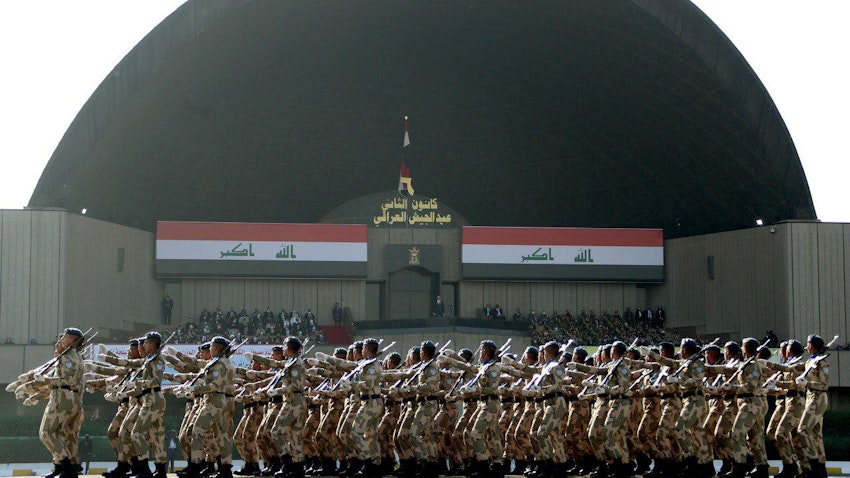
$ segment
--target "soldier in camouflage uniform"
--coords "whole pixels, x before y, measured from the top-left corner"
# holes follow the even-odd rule
[[[592,392],[598,401],[602,399],[607,400],[607,406],[596,410],[598,415],[592,418],[592,423],[588,433],[588,438],[594,447],[605,450],[608,462],[602,464],[598,470],[591,475],[595,477],[606,477],[610,468],[616,478],[632,475],[628,460],[629,456],[625,434],[622,430],[628,422],[631,410],[631,404],[629,398],[630,378],[631,372],[625,357],[628,348],[624,342],[616,341],[611,347],[610,352],[612,361],[604,367],[588,367],[571,362],[570,366],[586,373],[596,374],[600,377],[598,383],[594,385]],[[597,426],[592,426],[595,420]]]
[[[385,400],[385,411],[379,423],[378,430],[378,437],[382,455],[380,467],[382,474],[387,474],[392,472],[395,466],[395,445],[393,439],[393,432],[397,425],[400,413],[400,405],[397,400],[388,399]],[[394,352],[389,355],[385,361],[384,369],[390,371],[398,369],[401,365],[402,360],[400,354]],[[407,363],[412,363],[412,357]]]
[[[136,404],[131,412],[135,418],[133,425],[129,430],[131,466],[135,476],[139,478],[151,478],[151,474],[148,463],[148,453],[153,448],[157,478],[165,478],[167,457],[163,446],[164,434],[165,399],[162,393],[161,387],[165,366],[164,360],[160,354],[161,336],[156,332],[149,332],[140,346],[143,358],[129,360],[113,358],[115,364],[137,369],[132,380],[127,382],[123,392],[117,394],[120,399],[132,397]]]
[[[255,360],[250,363],[250,370],[244,372],[246,383],[243,389],[244,393],[236,397],[243,405],[243,414],[237,426],[233,436],[234,443],[240,455],[245,460],[242,468],[233,472],[234,475],[252,476],[261,472],[259,465],[259,453],[257,443],[257,434],[264,415],[264,402],[255,397],[254,390],[248,383],[256,383],[257,377],[248,373],[263,371],[264,366]]]
[[[115,454],[117,465],[113,470],[106,471],[101,475],[107,478],[123,478],[126,472],[130,470],[130,457],[124,454],[124,446],[120,443],[119,436],[120,427],[129,410],[129,396],[119,400],[118,408],[115,416],[111,422],[107,430],[107,435],[110,445],[113,449]],[[120,380],[126,380],[132,372],[116,367],[108,368],[96,363],[92,363],[88,368],[95,373],[116,377]],[[140,357],[139,347],[139,340],[136,338],[129,340],[129,345],[126,357],[130,360],[136,359]]]
[[[409,370],[401,376],[407,378],[406,382],[398,389],[396,396],[407,397],[415,397],[416,403],[410,403],[411,408],[403,417],[398,429],[396,439],[397,447],[406,458],[401,464],[404,473],[410,474],[416,471],[417,461],[423,465],[418,471],[428,472],[436,469],[436,463],[429,463],[429,448],[434,443],[435,437],[430,430],[431,425],[437,411],[438,399],[435,394],[438,389],[440,377],[439,369],[435,360],[436,346],[432,341],[425,341],[419,346],[422,359],[421,365],[414,370]]]
[[[530,440],[531,428],[536,409],[534,400],[525,398],[520,392],[525,380],[520,380],[515,383],[513,392],[516,402],[514,409],[514,418],[506,433],[505,440],[505,447],[511,449],[517,464],[515,474],[523,473],[535,458],[534,451]],[[525,349],[521,361],[523,365],[537,365],[539,358],[539,350],[535,346],[530,346]]]
[[[767,411],[767,403],[763,386],[766,378],[764,365],[755,358],[759,348],[759,342],[753,338],[747,338],[742,342],[745,361],[741,363],[731,379],[727,380],[722,386],[722,390],[735,393],[738,409],[732,427],[731,438],[734,463],[731,476],[735,478],[744,476],[746,469],[746,458],[748,447],[756,463],[756,470],[751,476],[758,478],[768,478],[768,468],[764,437],[764,421]]]
[[[502,438],[499,432],[498,421],[501,410],[498,393],[498,388],[502,367],[496,354],[497,350],[496,344],[489,340],[481,341],[480,363],[478,367],[466,362],[451,350],[438,357],[439,363],[446,363],[467,372],[477,372],[474,378],[461,388],[461,394],[469,393],[478,396],[478,407],[474,415],[474,420],[470,435],[475,453],[476,463],[470,476],[503,476],[502,462],[503,458]]]
[[[663,365],[669,367],[673,372],[664,378],[669,384],[678,384],[682,397],[682,408],[675,425],[675,432],[676,438],[685,458],[685,469],[688,474],[697,478],[709,478],[714,476],[713,457],[706,437],[701,427],[707,417],[708,409],[702,390],[702,382],[706,372],[703,360],[698,357],[691,359],[700,350],[695,340],[686,338],[682,340],[680,347],[682,360],[678,361],[654,353],[646,348],[644,352]]]
[[[329,393],[327,387],[321,391],[320,399],[324,400],[324,411],[315,434],[315,440],[318,444],[321,451],[322,458],[321,473],[331,473],[337,471],[336,460],[343,460],[341,440],[336,433],[341,415],[345,405],[345,395],[337,392]],[[338,359],[346,359],[349,353],[345,348],[337,348],[334,355]],[[341,373],[333,372],[327,372],[326,379],[328,384],[332,383],[332,379],[340,378]],[[350,358],[353,359],[353,348],[350,353]],[[320,470],[313,469],[313,474],[318,473]],[[322,369],[318,369],[321,374]]]
[[[50,368],[29,373],[27,379],[32,380],[39,384],[46,384],[50,389],[48,403],[44,411],[39,431],[39,438],[51,454],[55,469],[48,477],[75,478],[79,475],[75,463],[77,459],[73,442],[68,435],[68,423],[76,423],[83,412],[81,399],[85,384],[84,379],[84,365],[78,350],[84,343],[83,333],[78,328],[66,328],[56,344],[55,354],[58,359]]]
[[[776,407],[767,427],[767,438],[773,440],[783,463],[782,471],[775,477],[780,478],[789,478],[796,477],[798,472],[798,459],[802,460],[801,443],[797,429],[802,416],[805,405],[805,389],[800,387],[794,380],[796,376],[796,372],[787,367],[803,360],[803,346],[796,340],[780,343],[780,367],[775,367],[772,362],[764,362],[766,366],[773,370],[781,369],[775,373],[774,385],[768,387],[768,392],[775,396]]]
[[[278,478],[304,478],[304,465],[303,442],[301,431],[306,416],[307,406],[304,395],[304,390],[306,383],[306,368],[300,356],[302,344],[298,338],[289,336],[284,343],[284,357],[287,363],[277,374],[277,383],[273,380],[267,392],[270,397],[282,396],[283,400],[281,409],[272,427],[272,439],[276,448],[280,450],[282,467],[274,476]]]
[[[227,446],[220,448],[221,462],[218,478],[231,478],[232,454],[230,442],[230,430],[225,428],[227,421],[225,414],[228,404],[226,394],[235,377],[234,368],[227,355],[231,343],[223,337],[217,336],[211,342],[210,353],[212,357],[195,379],[180,387],[178,396],[187,397],[191,395],[203,396],[202,402],[198,410],[193,424],[190,462],[185,471],[186,478],[200,478],[204,453],[204,446],[208,432],[217,433],[224,436]]]
[[[829,364],[825,359],[830,355],[825,353],[825,345],[823,339],[816,335],[810,335],[807,341],[807,348],[810,358],[804,362],[800,361],[790,365],[774,365],[773,368],[783,371],[799,373],[793,383],[798,387],[806,390],[806,396],[802,416],[797,426],[797,431],[801,444],[802,459],[806,460],[809,470],[808,478],[826,478],[826,460],[822,434],[823,416],[828,406],[829,372]],[[790,388],[790,383],[780,383]]]

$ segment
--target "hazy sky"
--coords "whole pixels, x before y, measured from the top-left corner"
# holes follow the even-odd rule
[[[0,77],[0,166],[4,185],[0,189],[0,208],[16,209],[25,206],[50,156],[78,111],[104,78],[144,35],[182,4],[183,0],[31,0],[0,2],[0,57],[3,67]],[[803,163],[819,218],[824,221],[850,222],[850,202],[845,195],[850,170],[848,153],[843,143],[848,125],[846,114],[850,109],[850,67],[847,60],[850,31],[844,24],[850,16],[850,0],[697,0],[693,1],[726,33],[756,71],[777,105],[791,133]]]

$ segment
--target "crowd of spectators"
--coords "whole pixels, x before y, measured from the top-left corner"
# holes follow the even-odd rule
[[[224,313],[219,306],[215,311],[210,312],[207,308],[203,308],[197,319],[190,317],[176,329],[175,343],[202,343],[217,335],[222,335],[238,342],[247,339],[249,344],[281,344],[287,336],[298,336],[302,341],[308,339],[314,343],[328,343],[322,331],[317,327],[318,322],[315,314],[309,307],[303,315],[296,309],[288,311],[282,308],[276,313],[268,307],[262,312],[257,308],[250,314],[245,308],[238,312],[232,307]]]
[[[562,312],[555,310],[550,314],[545,311],[537,312],[533,309],[524,314],[518,307],[511,316],[506,315],[499,304],[492,308],[488,303],[484,310],[486,316],[494,320],[507,320],[527,323],[533,344],[540,345],[550,340],[556,340],[562,342],[573,339],[581,344],[590,345],[608,343],[618,340],[629,342],[638,337],[647,343],[657,343],[663,341],[675,341],[679,338],[676,334],[664,329],[666,314],[663,308],[659,306],[656,310],[637,308],[633,311],[629,306],[622,314],[617,310],[610,314],[606,308],[598,315],[595,310],[582,309],[575,315],[568,309]]]

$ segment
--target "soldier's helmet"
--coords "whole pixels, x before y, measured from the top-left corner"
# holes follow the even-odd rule
[[[465,360],[468,362],[472,359],[473,355],[473,351],[467,348],[466,348],[459,350],[459,355]]]
[[[222,336],[217,336],[212,339],[211,343],[216,344],[223,345],[225,348],[230,346],[230,342],[229,340]]]
[[[627,349],[627,345],[623,342],[618,340],[619,341],[615,341],[612,345],[612,348],[618,352],[621,356],[626,353]]]
[[[363,342],[361,341],[355,341],[353,345],[355,350],[360,350],[362,351],[363,346]]]
[[[139,340],[138,338],[134,338],[129,340],[129,345],[132,347],[137,347],[139,344]]]
[[[392,352],[388,357],[389,360],[394,360],[398,362],[401,362],[402,359],[400,354],[397,352]]]
[[[271,348],[272,352],[278,352],[282,353],[283,351],[283,346],[277,345],[276,345]]]
[[[587,350],[581,347],[577,347],[573,352],[574,355],[579,357],[582,361],[588,356],[588,354]]]
[[[695,340],[690,338],[683,338],[681,341],[680,348],[682,349],[686,349],[694,351],[698,350],[698,348],[697,344]]]
[[[379,340],[374,338],[369,338],[365,340],[364,339],[364,344],[373,345],[379,345]]]
[[[65,329],[63,335],[69,335],[75,337],[75,340],[72,346],[78,348],[82,346],[84,342],[84,337],[82,332],[79,328],[70,327]]]
[[[414,346],[410,348],[409,353],[415,355],[419,355],[420,353],[420,347],[418,346]]]
[[[706,347],[706,351],[713,351],[719,353],[721,349],[720,346],[716,345],[710,345]]]
[[[560,346],[558,342],[553,340],[548,342],[544,345],[544,350],[546,350],[553,349],[558,350]]]
[[[535,357],[539,356],[539,351],[537,347],[533,346],[527,346],[524,352],[524,355],[531,355]]]
[[[813,334],[808,336],[807,341],[808,343],[812,344],[813,347],[819,351],[823,349],[825,345],[824,341],[819,335]]]
[[[659,344],[659,348],[663,351],[674,351],[675,349],[675,345],[669,342],[662,342]]]
[[[300,351],[302,346],[302,341],[298,338],[293,336],[289,336],[284,340],[284,345],[289,348],[296,352]]]
[[[482,348],[489,347],[495,350],[498,346],[491,340],[482,340],[481,342],[481,346]]]
[[[153,331],[149,332],[145,335],[145,340],[156,340],[158,344],[162,344],[162,336],[158,332]]]
[[[334,354],[334,355],[339,358],[343,358],[347,355],[347,350],[343,347],[339,347],[335,349]]]
[[[731,353],[736,354],[740,353],[741,349],[740,345],[736,342],[732,341],[728,341],[724,344],[724,348],[731,352]]]
[[[437,349],[435,345],[432,341],[427,341],[427,340],[422,342],[420,346],[422,350],[423,349],[429,350],[433,351]]]
[[[795,340],[791,340],[787,342],[787,347],[794,356],[799,356],[803,354],[804,349],[802,345],[799,341]]]
[[[208,341],[203,343],[198,347],[201,351],[205,350],[209,350],[211,346],[211,342]]]

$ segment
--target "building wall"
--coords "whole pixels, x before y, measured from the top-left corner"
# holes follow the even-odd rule
[[[475,317],[477,309],[484,307],[488,303],[494,306],[498,304],[511,316],[518,307],[524,314],[533,308],[538,314],[544,311],[550,314],[555,310],[562,312],[568,309],[575,314],[582,309],[593,310],[599,313],[606,309],[612,314],[616,309],[622,313],[628,305],[633,311],[636,306],[645,306],[635,284],[576,283],[542,282],[507,282],[485,281],[465,281],[460,283],[460,315],[464,317]]]
[[[65,241],[63,265],[66,281],[61,292],[64,303],[66,323],[80,326],[116,329],[134,329],[137,324],[161,324],[161,301],[164,295],[164,282],[156,279],[154,268],[155,241],[152,233],[72,214],[65,214],[62,219]],[[120,256],[119,249],[123,249],[123,263]]]
[[[442,245],[442,264],[441,281],[459,281],[461,277],[461,232],[460,228],[440,230],[432,229],[369,228],[368,233],[368,251],[367,280],[374,281],[386,280],[384,248],[388,244],[411,245]]]
[[[648,301],[653,307],[663,303],[670,327],[696,327],[697,332],[709,335],[728,334],[732,337],[751,336],[760,337],[771,328],[782,338],[793,337],[804,340],[809,333],[819,333],[828,339],[838,334],[846,341],[850,309],[847,298],[850,293],[846,279],[850,273],[850,225],[799,222],[665,241],[665,280],[663,284],[647,288]],[[714,256],[714,279],[709,278],[707,256]]]
[[[36,214],[29,211],[3,210],[0,214],[0,342],[5,342],[9,338],[16,344],[26,344],[32,339],[39,343],[52,343],[61,329],[63,316],[62,299],[60,292],[63,282],[62,268],[64,235],[62,225],[64,213],[57,211],[47,211]]]
[[[267,306],[278,313],[282,307],[289,311],[295,308],[302,314],[309,308],[316,314],[320,325],[332,325],[331,310],[335,302],[339,302],[341,306],[349,308],[353,320],[364,320],[365,300],[365,282],[356,280],[258,280],[185,279],[181,280],[181,295],[178,302],[180,308],[173,319],[176,323],[191,316],[197,318],[205,306],[211,312],[220,306],[225,313],[233,306],[238,313],[243,307],[250,313],[255,307],[264,312]]]

